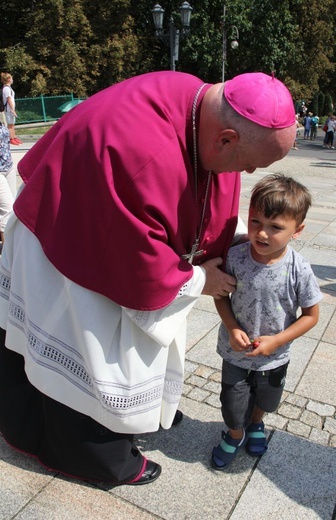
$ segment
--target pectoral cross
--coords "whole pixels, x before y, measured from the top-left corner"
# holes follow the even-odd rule
[[[197,251],[199,244],[199,240],[196,240],[192,247],[191,252],[188,254],[186,254],[182,255],[182,258],[188,260],[189,264],[192,264],[195,256],[198,256],[204,253],[204,249]]]

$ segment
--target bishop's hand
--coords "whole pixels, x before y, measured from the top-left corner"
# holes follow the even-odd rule
[[[236,279],[219,269],[223,262],[221,257],[209,260],[201,265],[206,271],[206,281],[203,289],[202,294],[209,295],[215,298],[215,299],[219,299],[231,293],[235,292],[236,288]]]

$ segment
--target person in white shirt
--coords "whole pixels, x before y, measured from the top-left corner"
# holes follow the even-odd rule
[[[10,144],[15,145],[22,144],[22,141],[16,137],[15,130],[15,122],[17,115],[15,109],[15,93],[12,88],[13,78],[10,73],[1,73],[1,82],[3,86],[2,90],[3,102],[5,108],[4,113],[9,131],[10,135]]]

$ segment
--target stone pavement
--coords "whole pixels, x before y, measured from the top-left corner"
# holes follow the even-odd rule
[[[0,439],[0,519],[33,520],[130,520],[166,519],[171,520],[198,520],[205,519],[238,520],[266,518],[277,520],[336,519],[336,352],[334,345],[336,324],[336,151],[322,149],[321,144],[316,142],[316,152],[307,157],[298,157],[295,151],[265,170],[258,170],[252,175],[242,174],[241,215],[246,220],[251,187],[266,173],[279,171],[291,175],[308,186],[313,195],[313,206],[309,211],[304,232],[294,245],[311,263],[324,295],[318,326],[293,343],[291,360],[283,399],[276,413],[269,414],[265,421],[269,438],[269,449],[261,459],[254,459],[242,451],[226,472],[215,472],[209,464],[212,447],[218,444],[223,426],[219,405],[221,360],[215,350],[219,321],[211,297],[201,297],[189,317],[184,393],[180,407],[185,417],[180,425],[170,430],[138,436],[138,444],[146,456],[160,463],[163,469],[161,477],[151,485],[138,487],[123,486],[117,487],[74,481],[43,469],[32,459],[15,452]],[[18,160],[30,144],[26,144],[13,151],[14,160]]]

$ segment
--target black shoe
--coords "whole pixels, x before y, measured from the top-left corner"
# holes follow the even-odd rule
[[[183,417],[183,413],[179,410],[177,410],[174,418],[172,424],[172,426],[176,426],[177,425],[182,421]]]
[[[140,478],[134,482],[127,483],[130,485],[142,485],[150,483],[154,481],[160,476],[161,472],[162,469],[160,465],[150,460],[147,460],[146,468]]]

